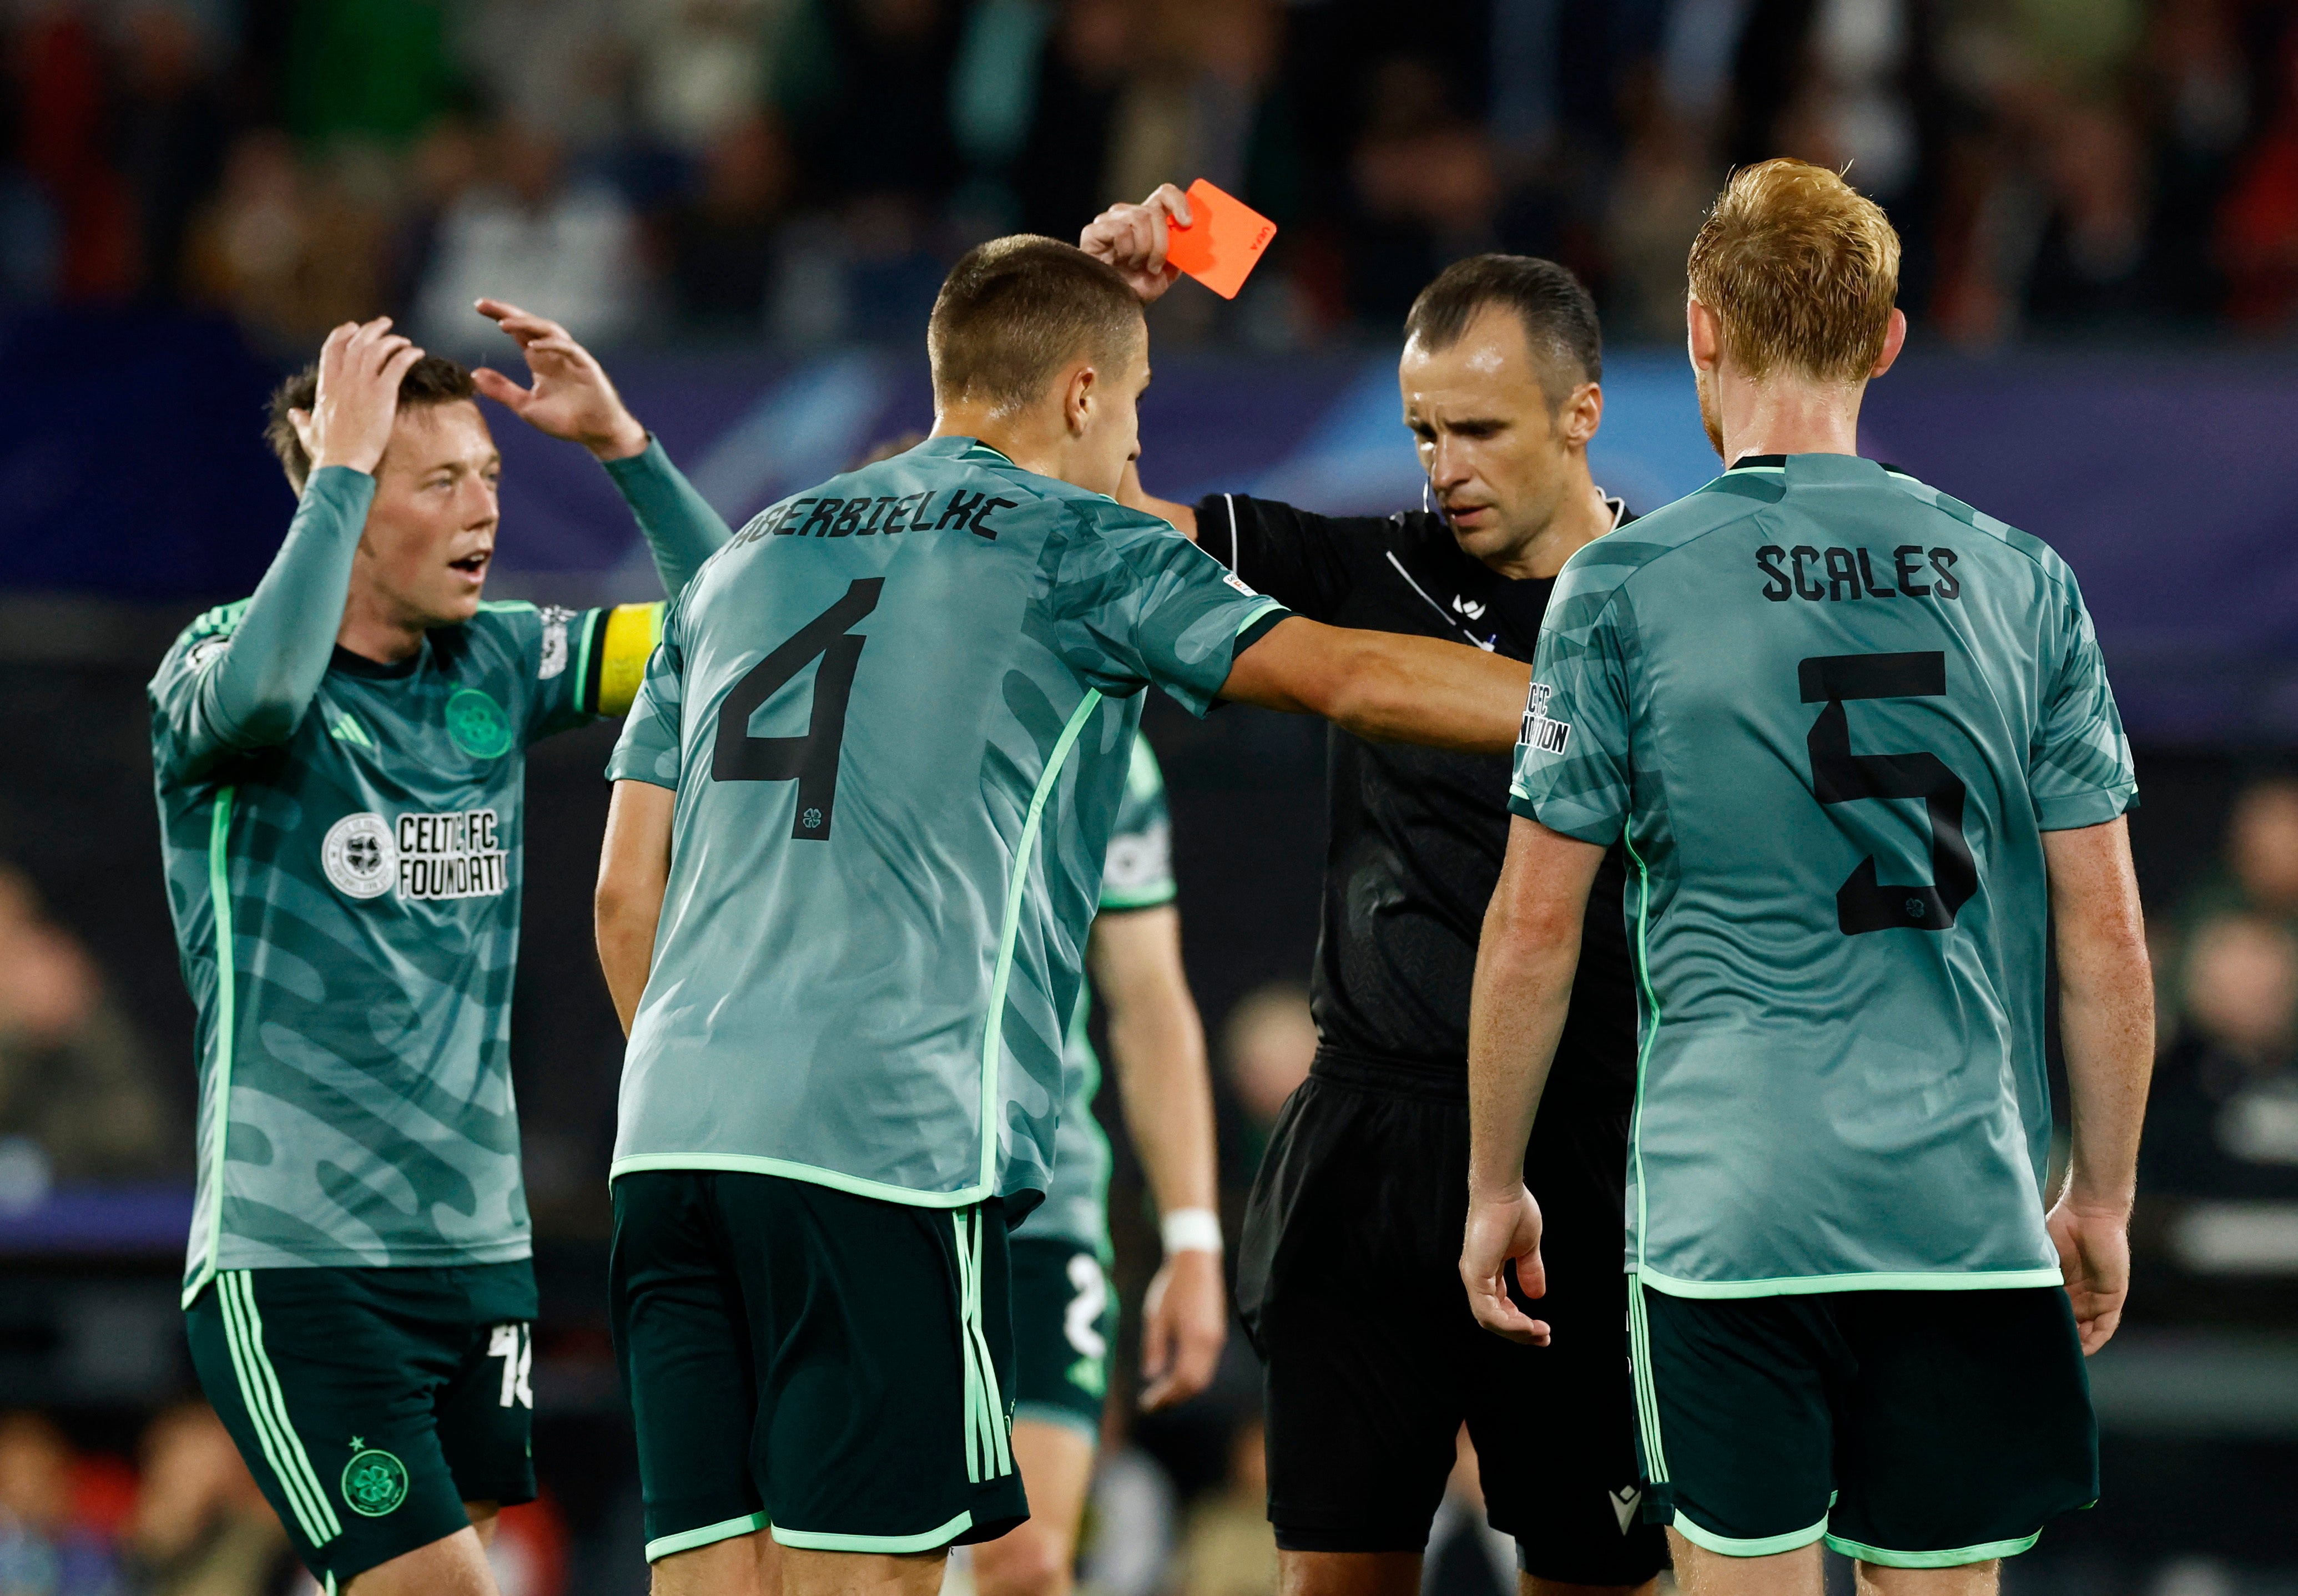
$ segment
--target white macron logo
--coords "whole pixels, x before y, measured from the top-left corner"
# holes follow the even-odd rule
[[[1634,1520],[1641,1500],[1641,1490],[1636,1486],[1607,1492],[1621,1532],[1624,1535],[1628,1534]]]

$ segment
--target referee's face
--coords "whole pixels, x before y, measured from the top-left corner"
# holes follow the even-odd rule
[[[1405,424],[1411,432],[1436,505],[1464,551],[1491,565],[1510,564],[1542,534],[1584,476],[1584,449],[1601,416],[1598,386],[1583,382],[1553,401],[1518,315],[1505,307],[1487,307],[1474,317],[1458,341],[1439,350],[1409,341],[1399,366]]]

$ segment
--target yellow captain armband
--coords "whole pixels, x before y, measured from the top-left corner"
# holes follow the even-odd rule
[[[664,603],[619,605],[604,612],[596,623],[585,670],[584,693],[587,707],[603,716],[618,717],[626,714],[643,680],[646,665],[660,637]]]

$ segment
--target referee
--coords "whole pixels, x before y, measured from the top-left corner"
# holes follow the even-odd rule
[[[1476,1449],[1491,1524],[1517,1539],[1525,1594],[1644,1591],[1667,1558],[1660,1530],[1641,1521],[1622,1268],[1624,1173],[1637,1033],[1616,851],[1591,897],[1570,1015],[1529,1156],[1548,1226],[1542,1319],[1560,1330],[1549,1347],[1519,1346],[1484,1333],[1460,1298],[1456,1264],[1467,1176],[1467,1033],[1479,932],[1508,843],[1509,760],[1368,742],[1338,729],[1331,735],[1329,844],[1312,999],[1320,1041],[1310,1077],[1282,1115],[1250,1197],[1238,1265],[1238,1304],[1265,1367],[1270,1504],[1287,1596],[1410,1596],[1464,1420]],[[1191,507],[1148,498],[1128,473],[1126,501],[1165,516],[1253,587],[1316,621],[1462,641],[1515,660],[1531,661],[1554,578],[1572,553],[1633,518],[1591,482],[1585,451],[1601,420],[1601,340],[1592,301],[1571,272],[1548,260],[1485,254],[1452,265],[1423,292],[1407,317],[1401,398],[1436,508],[1376,518],[1321,516],[1280,503],[1218,493]],[[1143,204],[1112,207],[1079,239],[1152,300],[1178,275],[1165,260],[1166,218],[1188,221],[1186,196],[1167,185]]]

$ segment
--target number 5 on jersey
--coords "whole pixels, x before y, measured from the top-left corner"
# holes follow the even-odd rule
[[[842,597],[765,656],[736,684],[723,702],[715,731],[711,776],[717,781],[796,781],[798,785],[792,840],[827,840],[831,829],[840,750],[852,686],[866,638],[847,630],[875,610],[885,579],[856,579]],[[748,724],[755,712],[817,656],[822,662],[816,673],[808,730],[799,736],[760,737],[749,734]]]

